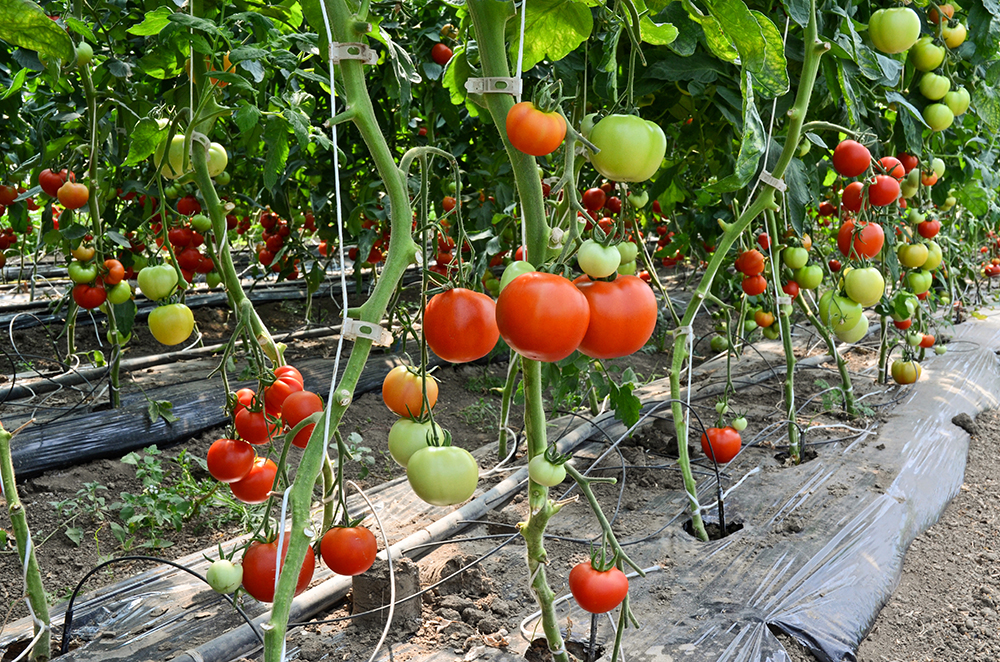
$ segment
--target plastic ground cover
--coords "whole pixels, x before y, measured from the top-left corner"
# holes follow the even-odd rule
[[[769,453],[745,454],[731,465],[726,487],[737,485],[727,499],[728,518],[742,521],[743,529],[718,542],[699,543],[679,526],[686,518],[686,498],[676,491],[651,494],[648,506],[661,515],[658,521],[643,521],[642,537],[667,524],[662,534],[628,548],[642,567],[661,562],[663,571],[632,581],[630,599],[642,626],[625,634],[625,659],[654,662],[696,660],[745,662],[790,660],[774,631],[786,632],[811,649],[822,662],[856,661],[856,650],[898,582],[904,556],[912,538],[933,524],[962,484],[969,436],[950,421],[958,413],[975,414],[998,405],[1000,364],[992,348],[1000,346],[1000,316],[958,326],[947,354],[926,359],[923,380],[903,391],[904,398],[871,435],[818,448],[819,457],[798,467],[781,468]],[[79,612],[81,635],[105,640],[97,657],[82,650],[63,659],[148,659],[135,654],[135,642],[179,621],[187,623],[160,646],[165,660],[192,649],[225,624],[210,617],[207,605],[217,599],[199,587],[181,582],[182,590],[150,602],[138,586],[116,597],[104,594]],[[590,525],[585,507],[568,513],[553,521],[561,530],[580,532]],[[699,485],[699,502],[709,504],[715,497],[714,481],[703,479]],[[665,384],[655,384],[643,390],[648,405],[662,399]],[[166,615],[149,604],[181,601],[182,612]],[[509,651],[486,650],[480,659],[514,659]],[[580,625],[587,616],[570,606],[560,612]],[[612,437],[621,431],[620,424],[606,426]],[[425,659],[449,657],[448,651],[439,651]],[[609,640],[608,625],[603,624],[601,640]],[[405,507],[387,495],[394,508]]]

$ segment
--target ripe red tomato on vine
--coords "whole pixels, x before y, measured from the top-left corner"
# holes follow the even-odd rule
[[[431,50],[431,57],[433,61],[439,65],[444,66],[450,61],[453,56],[453,50],[441,42],[434,44]]]
[[[728,463],[739,453],[742,444],[740,434],[732,427],[714,428],[709,428],[701,436],[702,451],[710,458],[714,458],[717,463],[722,464]]]
[[[512,145],[520,151],[533,156],[542,156],[552,153],[563,142],[566,132],[566,124],[564,118],[557,112],[545,112],[539,109],[531,101],[524,101],[514,105],[508,112],[506,119],[506,134]]]
[[[616,608],[625,598],[628,592],[628,580],[626,576],[620,569],[613,567],[605,571],[601,571],[594,568],[590,560],[576,564],[570,572],[568,582],[570,590],[575,600],[584,611],[596,614],[606,613]]]
[[[496,304],[488,295],[463,288],[453,288],[432,297],[427,304],[423,318],[423,333],[431,350],[441,358],[452,363],[463,363],[476,360],[488,354],[494,347],[499,339],[499,331],[496,321]],[[440,254],[437,261],[445,265],[449,262],[442,262]]]
[[[354,576],[365,572],[371,567],[375,560],[377,552],[377,542],[373,533],[365,527],[361,526],[354,527],[333,527],[324,534],[320,547],[321,556],[328,567],[336,574],[348,576]]]
[[[841,142],[836,147],[832,158],[834,169],[841,175],[845,177],[855,177],[860,175],[868,169],[871,163],[871,154],[868,148],[854,140],[849,139]]]
[[[274,598],[277,558],[277,540],[268,543],[252,542],[245,552],[242,560],[243,572],[243,588],[253,597],[261,602],[272,602]],[[294,595],[298,595],[308,587],[315,570],[315,555],[311,547],[307,547],[305,557],[296,584]],[[281,552],[281,566],[283,567],[289,541],[286,533]]]

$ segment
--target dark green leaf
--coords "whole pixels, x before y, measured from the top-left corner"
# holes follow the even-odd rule
[[[811,191],[804,164],[799,158],[793,158],[789,164],[784,176],[788,189],[785,194],[786,198],[786,211],[793,228],[800,237],[803,233],[806,211],[811,202]]]
[[[904,108],[912,115],[912,117],[926,128],[929,128],[920,111],[910,103],[907,99],[897,92],[891,91],[886,91],[886,100]]]
[[[142,118],[135,126],[129,135],[129,150],[125,165],[135,165],[153,154],[160,141],[164,138],[157,122],[150,118]]]
[[[105,233],[105,237],[112,242],[124,248],[130,248],[131,244],[130,241],[117,231],[113,230],[109,230]]]
[[[67,27],[76,33],[83,36],[90,42],[97,43],[98,39],[93,32],[90,25],[72,16],[62,16],[67,25]]]
[[[131,74],[131,65],[117,59],[111,58],[104,63],[111,75],[117,78],[128,78]]]
[[[234,113],[233,118],[237,126],[241,132],[246,133],[256,126],[261,116],[260,112],[255,105],[247,104],[242,106]]]
[[[67,32],[50,19],[39,5],[31,0],[0,0],[0,39],[14,45],[66,62],[75,57],[75,47]]]
[[[64,239],[72,242],[73,241],[83,238],[91,230],[87,226],[82,224],[73,222],[68,225],[62,225],[60,231]]]
[[[792,20],[801,27],[805,27],[809,21],[811,13],[810,4],[808,0],[782,0],[782,3],[787,13]]]
[[[668,47],[680,56],[688,56],[695,52],[699,38],[703,33],[699,25],[690,18],[680,2],[670,2],[666,8],[657,15],[655,19],[665,21],[675,26],[678,30],[678,36]]]
[[[609,396],[610,402],[615,412],[615,418],[623,423],[626,427],[630,427],[639,421],[642,404],[639,398],[633,394],[634,385],[629,383],[619,386],[613,383],[609,383],[610,391]]]
[[[752,78],[749,72],[744,71],[741,87],[743,91],[743,130],[741,142],[734,173],[727,177],[708,187],[707,190],[714,192],[727,192],[741,189],[748,183],[756,172],[765,146],[766,134],[755,104]]]
[[[134,325],[134,321],[137,309],[134,301],[130,300],[120,304],[114,304],[113,306],[117,330],[124,336],[128,337],[131,333]]]
[[[13,94],[17,92],[22,88],[28,72],[28,68],[22,68],[17,73],[11,82],[10,87],[5,89],[0,86],[3,92],[0,96],[0,100],[5,100]]]
[[[221,36],[218,28],[212,21],[179,12],[174,12],[169,16],[169,20],[178,24],[186,28],[190,28],[208,35]]]

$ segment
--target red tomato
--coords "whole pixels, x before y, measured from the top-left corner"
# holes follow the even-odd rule
[[[44,192],[51,197],[56,198],[60,187],[65,183],[68,175],[67,170],[63,169],[62,171],[56,172],[49,169],[44,169],[39,173],[38,182]],[[0,204],[8,204],[1,202]]]
[[[917,157],[904,152],[897,154],[896,157],[904,168],[906,174],[918,166],[919,162]]]
[[[900,187],[899,180],[892,176],[886,175],[875,175],[875,182],[868,188],[868,198],[872,205],[879,207],[883,207],[888,205],[895,201],[900,195]],[[897,166],[901,171],[902,167],[897,164]]]
[[[499,338],[499,332],[496,321],[496,303],[485,294],[462,288],[454,288],[436,295],[430,299],[424,312],[423,333],[431,350],[440,357],[452,363],[462,363],[476,360],[488,354],[495,346]]]
[[[833,259],[829,259],[828,265],[831,271],[835,273],[841,270],[842,266],[839,260]]]
[[[355,527],[333,527],[325,533],[322,539],[320,549],[323,560],[332,571],[339,575],[352,576],[363,573],[371,567],[375,560],[377,552],[377,542],[375,536],[365,526]]]
[[[820,204],[818,212],[821,217],[827,217],[832,216],[836,214],[836,209],[833,204],[828,201],[825,201]]]
[[[701,437],[702,450],[710,459],[714,456],[716,462],[722,464],[728,463],[737,455],[741,448],[741,436],[733,427],[718,428],[714,427],[706,429],[707,437],[704,432]]]
[[[740,254],[736,261],[735,266],[738,271],[748,276],[755,276],[763,273],[764,269],[764,255],[755,249],[751,249]]]
[[[750,276],[743,279],[741,286],[744,292],[748,295],[752,296],[761,294],[767,289],[767,280],[760,274],[754,276]]]
[[[912,324],[913,319],[909,318],[904,320],[894,320],[893,323],[895,327],[901,330],[905,330],[909,328]]]
[[[231,483],[239,481],[246,477],[252,468],[256,457],[256,453],[252,446],[244,441],[224,438],[214,441],[207,453],[207,464],[209,473],[218,481],[226,483]]]
[[[261,602],[272,602],[274,598],[277,558],[277,540],[268,543],[252,542],[244,554],[242,562],[243,570],[243,588],[253,597]],[[306,589],[311,581],[315,568],[315,555],[311,547],[307,547],[305,557],[297,580],[294,594],[298,595]],[[288,534],[283,541],[281,562],[282,570],[288,547]]]
[[[800,289],[800,287],[796,281],[792,280],[784,284],[782,287],[783,292],[794,300],[798,296]]]
[[[453,55],[453,50],[444,44],[442,43],[435,43],[431,50],[431,56],[434,62],[444,67],[449,62]]]
[[[0,205],[9,206],[14,202],[18,195],[17,188],[9,185],[0,185]]]
[[[842,196],[841,202],[844,209],[851,212],[856,212],[860,211],[864,202],[864,185],[860,182],[852,182],[845,187]]]
[[[898,181],[902,180],[907,171],[898,158],[890,156],[880,158],[879,162],[880,166],[885,172],[885,174],[892,177]]]
[[[555,151],[564,140],[566,131],[566,122],[558,112],[544,112],[535,107],[531,101],[524,101],[514,105],[508,112],[506,119],[506,133],[511,144],[520,151],[533,156],[543,156]]]
[[[595,187],[587,190],[583,193],[581,202],[585,209],[589,211],[596,211],[601,209],[604,207],[607,197],[604,191],[599,188]]]
[[[422,380],[420,374],[406,366],[401,365],[394,368],[386,375],[382,388],[383,399],[389,409],[401,417],[419,417],[424,414]],[[432,376],[428,375],[426,381],[427,399],[429,408],[433,409],[436,403],[438,395],[438,383]]]
[[[187,195],[178,200],[177,205],[177,212],[184,216],[191,216],[202,211],[202,207],[196,198],[192,195]]]
[[[265,409],[269,415],[276,416],[280,414],[284,401],[291,393],[303,390],[303,386],[291,376],[277,377],[275,381],[270,385],[264,387],[263,390],[265,405]]]
[[[274,369],[275,378],[281,378],[285,376],[290,376],[301,385],[304,386],[304,382],[303,377],[297,369],[290,365],[285,365]]]
[[[594,569],[590,561],[577,564],[569,574],[568,582],[571,593],[581,608],[587,612],[599,614],[609,612],[621,604],[628,592],[628,580],[625,574],[617,568],[612,568],[604,572]]]
[[[72,296],[74,300],[80,308],[89,309],[93,309],[97,308],[106,301],[107,297],[104,285],[99,281],[92,285],[85,283],[81,283],[74,286],[72,292]]]
[[[264,411],[253,411],[243,408],[235,414],[235,428],[240,437],[250,443],[257,445],[266,443],[278,433],[278,426],[266,420]]]
[[[258,504],[267,501],[272,490],[277,472],[277,465],[270,459],[258,456],[254,459],[252,467],[245,477],[238,481],[229,483],[232,493],[239,500],[248,504]]]
[[[558,275],[536,272],[530,272],[518,276],[501,291],[496,308],[496,320],[500,334],[510,347],[526,358],[539,361],[554,362],[567,357],[579,346],[587,331],[590,318],[590,308],[586,297],[568,280]]]
[[[637,351],[647,342],[655,328],[658,308],[655,296],[651,288],[635,275],[618,276],[613,282],[592,281],[584,275],[573,281],[586,299],[590,309],[589,323],[586,332],[578,348],[582,353],[593,358],[616,358],[630,355]]]
[[[769,235],[766,233],[760,233],[757,238],[757,241],[762,250],[768,250],[771,244]]]
[[[836,147],[832,158],[834,169],[841,175],[847,177],[854,177],[862,174],[869,168],[871,161],[871,155],[868,149],[856,141],[848,139],[841,142]]]
[[[919,223],[917,229],[920,236],[926,239],[932,239],[939,233],[941,226],[940,221],[935,219],[931,220],[927,220]]]
[[[884,243],[884,231],[878,223],[869,223],[862,226],[861,230],[855,233],[855,222],[848,220],[841,227],[838,233],[837,244],[840,251],[845,257],[851,257],[852,240],[853,236],[853,250],[858,256],[872,258],[880,252]]]
[[[928,334],[923,334],[920,342],[919,346],[923,348],[929,348],[934,346],[935,342],[935,336]]]
[[[252,403],[255,396],[255,391],[249,388],[244,388],[239,390],[235,393],[236,401],[233,412],[234,416],[241,410],[252,406]]]
[[[309,391],[300,390],[289,394],[285,399],[281,408],[281,416],[284,423],[291,429],[313,414],[323,411],[323,402],[319,395]]]

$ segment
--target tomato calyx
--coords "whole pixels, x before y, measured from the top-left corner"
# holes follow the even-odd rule
[[[590,564],[593,569],[600,573],[608,572],[616,568],[621,558],[620,552],[615,552],[609,560],[605,549],[592,548],[590,556]]]

